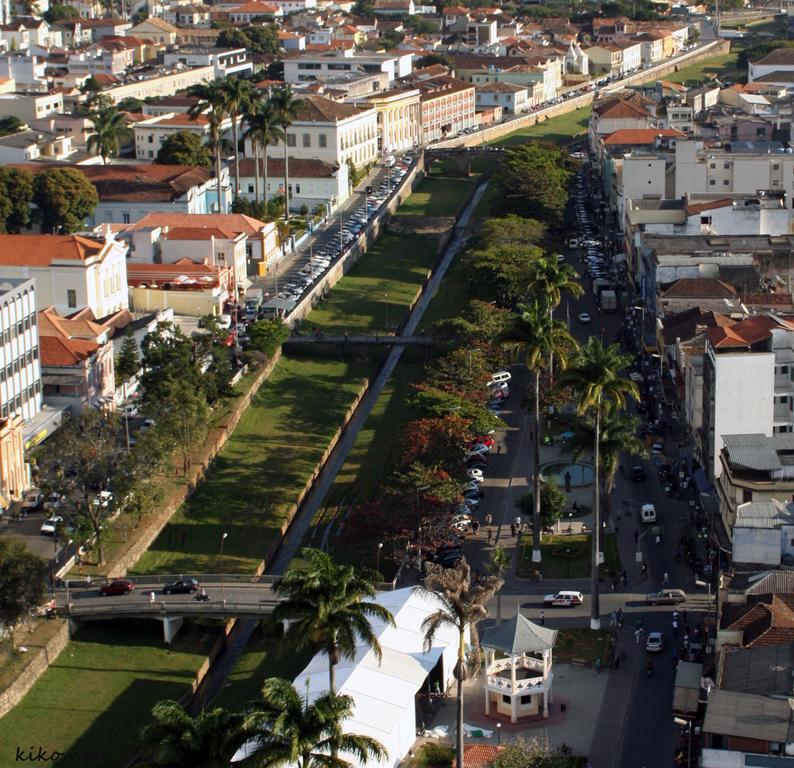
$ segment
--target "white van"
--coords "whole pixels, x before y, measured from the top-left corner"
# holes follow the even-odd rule
[[[512,377],[511,373],[507,371],[496,371],[491,377],[489,384],[491,386],[498,384],[505,383],[510,381]]]
[[[641,508],[640,515],[641,513],[641,521],[648,524],[656,522],[657,518],[655,508],[653,504],[644,504]]]

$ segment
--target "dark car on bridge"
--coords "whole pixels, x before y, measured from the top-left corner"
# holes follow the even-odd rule
[[[164,594],[187,594],[197,592],[200,587],[199,581],[193,578],[184,578],[165,585],[162,590]]]
[[[133,582],[127,579],[116,579],[99,588],[99,594],[102,596],[107,596],[124,595],[128,594],[134,590],[135,586]]]

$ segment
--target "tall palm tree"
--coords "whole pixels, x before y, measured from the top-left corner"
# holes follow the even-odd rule
[[[637,437],[638,419],[608,405],[603,411],[601,420],[599,442],[599,460],[601,477],[595,480],[600,483],[602,498],[602,507],[607,510],[615,479],[623,453],[639,456],[647,455],[647,451],[643,442]],[[591,455],[595,437],[595,423],[592,415],[578,416],[566,413],[555,420],[571,435],[568,440],[568,449],[576,459]]]
[[[255,159],[256,173],[256,201],[259,202],[260,155],[264,154],[264,201],[266,207],[268,202],[268,162],[267,149],[270,144],[282,140],[286,141],[284,131],[280,124],[280,118],[274,103],[268,99],[261,98],[254,101],[245,117],[246,126],[245,137],[251,141]]]
[[[540,413],[540,383],[542,371],[550,366],[554,355],[558,354],[563,361],[577,349],[577,344],[568,331],[564,323],[553,319],[546,306],[541,300],[523,307],[520,314],[515,315],[512,325],[501,336],[501,343],[510,350],[514,357],[522,358],[533,377],[534,436],[533,441],[533,485],[532,489],[534,504],[532,520],[533,542],[532,562],[541,563],[540,465],[541,418]]]
[[[335,668],[341,658],[354,658],[357,640],[370,646],[379,660],[382,655],[380,644],[370,622],[371,618],[393,626],[394,620],[390,611],[379,604],[364,600],[376,596],[379,575],[368,569],[356,569],[351,566],[335,563],[329,554],[320,550],[307,548],[302,551],[302,558],[307,561],[307,567],[289,569],[274,585],[275,592],[284,599],[275,609],[273,616],[276,621],[287,619],[290,623],[285,637],[299,647],[314,645],[329,656],[329,691],[335,692]]]
[[[623,408],[629,398],[637,399],[639,395],[636,383],[619,375],[631,363],[630,358],[622,354],[617,345],[605,346],[597,337],[591,336],[574,360],[558,379],[558,385],[572,388],[576,402],[576,410],[579,415],[590,414],[594,424],[593,451],[594,478],[600,478],[600,437],[601,421],[605,407]],[[600,629],[599,574],[600,536],[599,482],[593,482],[593,520],[591,540],[592,561],[591,566],[591,629]]]
[[[234,148],[234,198],[238,197],[240,189],[239,182],[239,123],[241,116],[247,113],[255,96],[254,88],[251,82],[239,77],[229,77],[223,81],[222,88],[225,98],[224,109],[231,119]]]
[[[501,546],[497,544],[492,551],[487,565],[487,569],[490,574],[502,580],[505,573],[509,567],[512,556]],[[502,617],[501,606],[501,588],[497,592],[497,617],[496,615],[497,626],[501,624]]]
[[[487,616],[486,604],[502,586],[502,580],[495,576],[480,578],[473,577],[471,569],[464,557],[456,567],[446,569],[436,564],[428,563],[426,577],[423,590],[432,594],[441,602],[442,607],[425,618],[421,626],[426,650],[430,650],[439,632],[446,628],[451,628],[458,632],[458,657],[454,671],[457,682],[457,723],[456,746],[457,765],[464,766],[463,757],[464,740],[463,725],[463,683],[467,676],[467,669],[465,649],[465,634],[468,627],[470,633],[471,659],[475,665],[479,665],[479,637],[476,624]]]
[[[125,121],[125,118],[121,111],[114,107],[97,109],[88,116],[95,131],[87,137],[87,148],[89,152],[95,151],[102,159],[104,166],[108,158],[119,154],[121,143],[132,134]]]
[[[249,738],[245,746],[246,755],[238,764],[243,768],[273,768],[296,765],[300,768],[346,768],[352,764],[337,756],[340,751],[354,756],[364,764],[370,759],[382,760],[387,754],[383,746],[371,737],[343,732],[342,725],[353,714],[353,699],[349,696],[326,693],[310,703],[307,696],[302,696],[290,681],[279,678],[269,678],[264,682],[261,701],[253,703],[253,708],[245,717],[242,730]]]
[[[241,730],[243,717],[220,708],[201,713],[195,718],[191,717],[177,701],[164,700],[156,704],[152,711],[154,722],[141,730],[140,738],[145,756],[143,764],[146,768],[228,768],[232,758],[246,739]]]
[[[273,89],[270,99],[275,103],[279,116],[279,122],[284,134],[284,157],[285,167],[284,171],[285,179],[285,211],[284,216],[285,220],[289,220],[289,172],[287,130],[297,116],[299,109],[299,102],[296,98],[289,84]]]
[[[551,318],[555,310],[560,304],[565,293],[569,294],[574,297],[582,296],[584,290],[579,280],[579,276],[575,269],[566,263],[558,261],[556,257],[546,256],[535,260],[531,263],[527,289],[531,299],[544,301]],[[553,351],[549,361],[549,376],[552,383],[554,376],[554,355]]]
[[[210,144],[214,152],[217,187],[218,207],[218,213],[225,213],[223,202],[221,174],[221,147],[223,135],[223,124],[227,116],[226,109],[226,95],[221,81],[213,81],[194,85],[188,88],[188,94],[199,99],[188,111],[189,116],[196,120],[204,116],[208,121]]]

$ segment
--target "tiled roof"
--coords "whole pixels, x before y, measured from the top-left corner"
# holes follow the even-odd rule
[[[463,760],[464,768],[488,768],[493,765],[499,755],[506,747],[487,744],[466,744],[464,748]],[[456,768],[457,764],[453,758],[452,768]]]
[[[203,241],[213,238],[220,239],[233,240],[240,234],[219,225],[209,227],[175,227],[169,230],[166,236],[167,240]]]
[[[767,315],[758,315],[738,322],[729,327],[712,328],[707,331],[708,339],[715,349],[747,347],[769,338],[773,328],[785,328],[789,330],[794,330],[794,325],[786,321],[777,319]]]
[[[732,206],[732,201],[726,198],[699,203],[688,203],[685,208],[686,212],[690,215],[700,213],[704,211],[718,209]]]
[[[191,116],[186,113],[178,113],[168,117],[163,117],[151,124],[158,126],[166,126],[170,125],[179,126],[205,126],[209,124],[209,119],[204,115]]]
[[[176,213],[150,213],[135,223],[127,227],[126,231],[132,231],[162,227],[177,228],[218,227],[237,233],[243,232],[249,235],[253,235],[268,227],[266,223],[243,214],[198,214]]]
[[[755,78],[754,82],[759,83],[794,83],[794,71],[774,71],[772,72],[757,78]]]
[[[779,48],[772,51],[760,59],[751,63],[754,65],[763,65],[767,66],[772,65],[790,65],[794,64],[794,49],[790,48]]]
[[[695,307],[665,317],[663,321],[663,336],[666,344],[674,344],[679,339],[684,342],[691,340],[708,328],[733,325],[736,321],[724,315],[711,311],[706,311],[699,307]]]
[[[649,118],[648,112],[640,106],[623,99],[618,99],[605,105],[598,105],[592,110],[602,119],[641,118]]]
[[[792,294],[788,293],[776,293],[754,292],[752,293],[745,293],[742,298],[743,302],[746,306],[758,305],[777,306],[784,306],[792,304],[793,300]]]
[[[45,336],[39,335],[39,344],[41,365],[57,367],[74,365],[88,358],[96,352],[100,346],[96,343],[80,339],[68,339],[58,336]]]
[[[19,234],[0,234],[0,265],[48,266],[54,261],[83,261],[96,256],[102,251],[104,243],[79,235],[41,235]]]
[[[265,15],[270,15],[278,13],[280,9],[276,7],[263,2],[252,1],[236,6],[230,9],[230,13],[239,13],[254,14],[259,13]]]
[[[478,85],[476,87],[476,91],[486,92],[517,93],[528,90],[526,86],[521,86],[516,84],[508,83],[495,82]]]
[[[725,629],[743,632],[741,646],[746,647],[776,644],[782,642],[794,640],[794,595],[766,595],[756,602],[749,599],[746,605],[736,606],[726,618],[727,622],[723,623]]]
[[[339,168],[320,159],[309,159],[289,158],[289,172],[290,178],[332,178]],[[284,158],[275,158],[269,157],[267,165],[269,175],[275,177],[284,177]],[[256,173],[255,162],[253,158],[241,158],[239,163],[241,177],[255,177]],[[260,174],[264,168],[263,160],[260,164]]]
[[[661,294],[663,299],[676,298],[717,299],[724,298],[732,299],[736,297],[737,293],[734,287],[720,280],[709,278],[681,278],[674,283]]]
[[[178,28],[167,22],[156,17],[148,17],[133,28],[134,29],[147,26],[152,26],[162,31],[175,33],[179,32]]]
[[[320,122],[338,122],[361,114],[361,110],[350,104],[337,102],[319,95],[311,95],[299,100],[297,121]]]
[[[624,145],[639,145],[654,144],[657,138],[685,138],[685,134],[673,129],[664,129],[649,128],[645,129],[621,129],[611,134],[604,140],[604,144],[609,146]],[[606,116],[612,118],[612,113]],[[648,115],[643,112],[644,117]]]

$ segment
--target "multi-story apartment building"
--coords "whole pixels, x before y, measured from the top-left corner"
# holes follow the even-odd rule
[[[10,278],[3,276],[0,281],[0,418],[9,419],[16,415],[29,422],[40,412],[42,405],[42,389],[37,322],[36,284],[32,278]]]
[[[175,133],[186,131],[197,134],[205,142],[209,139],[210,125],[209,118],[204,115],[199,115],[192,117],[185,113],[170,113],[162,116],[158,116],[139,121],[135,124],[133,129],[135,140],[136,158],[140,160],[152,160],[156,159],[164,140]],[[221,124],[221,131],[226,134],[231,130],[232,124],[231,119],[226,117]]]
[[[27,278],[35,278],[37,300],[43,308],[52,305],[59,313],[70,314],[82,308],[89,308],[96,318],[103,318],[128,306],[127,295],[126,262],[127,246],[108,233],[105,237],[94,238],[83,235],[28,235],[0,234],[0,280]]]
[[[288,83],[296,83],[327,79],[341,74],[368,73],[386,73],[389,86],[397,79],[409,75],[412,70],[413,52],[401,52],[386,54],[357,54],[351,49],[342,52],[334,51],[326,54],[304,53],[297,57],[284,60],[284,81]]]
[[[455,135],[475,126],[476,120],[475,116],[476,98],[474,85],[450,76],[442,76],[431,79],[419,81],[414,84],[420,91],[422,122],[422,142],[427,143],[441,139],[449,135]]]
[[[378,134],[378,150],[384,152],[405,151],[415,147],[421,142],[421,114],[420,93],[418,89],[410,88],[380,92],[370,96],[362,101],[375,109],[377,114]]]

